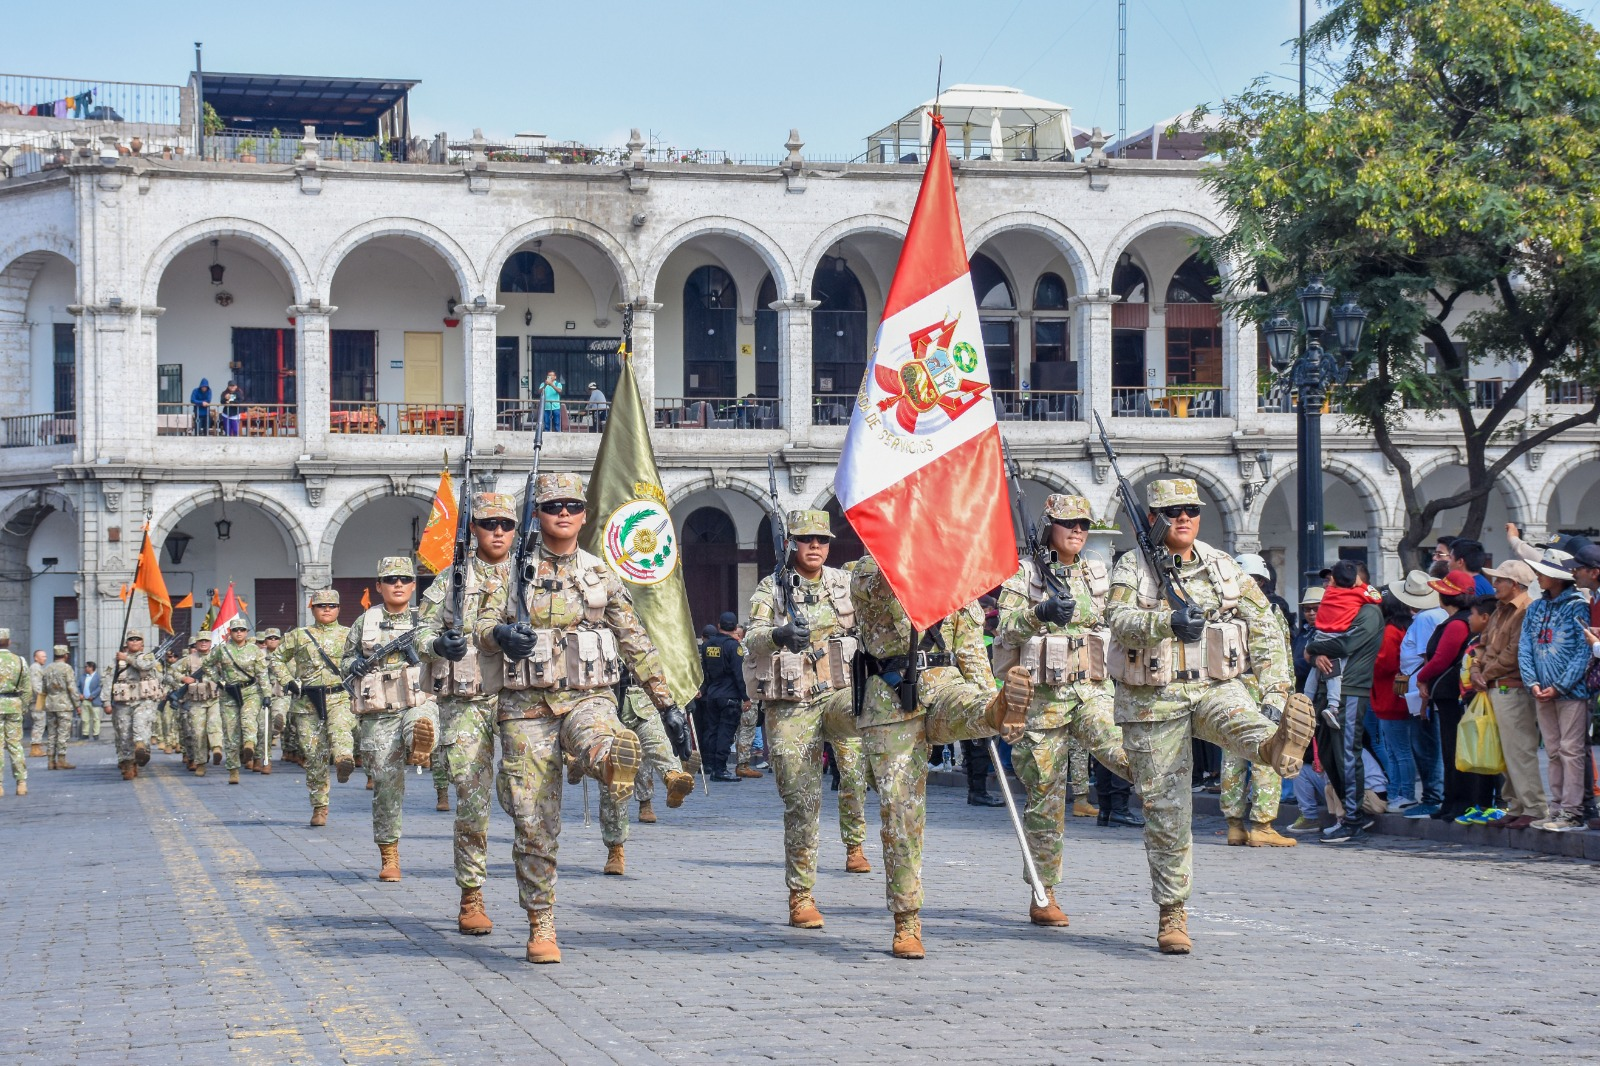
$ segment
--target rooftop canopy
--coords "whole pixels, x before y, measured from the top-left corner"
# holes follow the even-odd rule
[[[1211,154],[1205,142],[1210,132],[1219,126],[1220,120],[1214,115],[1203,117],[1196,123],[1193,112],[1185,112],[1170,117],[1143,130],[1132,133],[1105,146],[1104,151],[1108,156],[1131,159],[1164,160],[1195,160]]]
[[[936,106],[944,119],[952,153],[959,141],[963,158],[1048,160],[1073,158],[1074,151],[1087,145],[1090,132],[1071,126],[1071,107],[1034,97],[1012,87],[956,84],[868,137],[867,159],[874,162],[921,161],[931,140],[931,115]]]
[[[321,134],[369,137],[409,138],[407,99],[409,90],[420,82],[413,80],[338,78],[204,72],[203,77],[203,101],[215,109],[224,126],[231,129],[297,131],[303,124],[315,125]]]

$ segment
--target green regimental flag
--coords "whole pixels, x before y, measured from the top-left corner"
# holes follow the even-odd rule
[[[628,588],[637,614],[658,649],[670,691],[681,707],[696,696],[703,678],[681,567],[680,545],[657,470],[649,433],[649,424],[629,357],[621,356],[622,368],[588,487],[587,502],[590,516],[581,536],[582,548],[605,560]]]

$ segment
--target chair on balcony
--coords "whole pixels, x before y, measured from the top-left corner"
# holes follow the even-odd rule
[[[696,401],[686,406],[684,417],[678,424],[678,428],[708,428],[711,416],[711,405],[704,401]]]
[[[1218,390],[1207,389],[1199,392],[1195,395],[1189,410],[1189,418],[1215,418],[1219,415]]]

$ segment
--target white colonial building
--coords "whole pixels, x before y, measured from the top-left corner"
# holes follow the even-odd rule
[[[777,457],[783,506],[832,506],[831,477],[921,175],[921,147],[902,119],[868,147],[874,162],[809,160],[796,134],[770,161],[666,160],[637,142],[609,156],[549,148],[326,138],[298,126],[276,137],[213,136],[203,150],[181,120],[141,127],[137,152],[125,123],[0,117],[0,367],[4,446],[0,456],[0,619],[26,648],[74,635],[89,659],[112,651],[146,513],[174,597],[235,584],[260,625],[299,623],[308,588],[336,584],[354,604],[380,556],[413,550],[445,455],[458,462],[468,415],[475,421],[475,462],[485,481],[518,493],[531,456],[535,386],[554,369],[570,402],[544,446],[546,468],[588,471],[600,439],[586,402],[591,382],[610,392],[625,308],[632,308],[634,362],[655,417],[654,443],[681,537],[697,622],[742,604],[770,559],[766,459]],[[1282,397],[1262,389],[1256,329],[1221,315],[1191,240],[1224,224],[1191,162],[1145,139],[1143,157],[1112,157],[1060,113],[1026,130],[971,120],[952,129],[957,186],[1003,432],[1025,470],[1035,510],[1046,491],[1079,491],[1114,520],[1114,482],[1091,434],[1091,411],[1103,417],[1133,482],[1174,475],[1197,478],[1208,503],[1204,538],[1233,550],[1262,550],[1294,588],[1294,419]],[[1379,579],[1393,578],[1401,521],[1396,483],[1372,443],[1326,418],[1326,518],[1349,536],[1327,550],[1367,557]],[[1502,522],[1514,519],[1533,533],[1592,525],[1600,511],[1600,439],[1591,431],[1554,442],[1506,480],[1490,514],[1488,547],[1503,556]],[[1429,494],[1464,485],[1458,436],[1447,423],[1418,419],[1407,434]],[[1529,417],[1568,395],[1537,393],[1526,400]],[[203,378],[211,385],[209,412],[191,403]],[[243,397],[223,407],[230,379]]]

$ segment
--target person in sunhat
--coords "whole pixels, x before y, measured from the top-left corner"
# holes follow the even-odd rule
[[[1557,832],[1575,831],[1587,828],[1583,808],[1587,780],[1586,752],[1590,705],[1596,693],[1589,687],[1587,676],[1592,656],[1585,634],[1590,609],[1576,588],[1577,559],[1564,552],[1548,548],[1539,561],[1529,564],[1538,576],[1541,597],[1530,605],[1524,617],[1518,652],[1519,673],[1534,699],[1540,730],[1549,760],[1550,816],[1532,827]]]

